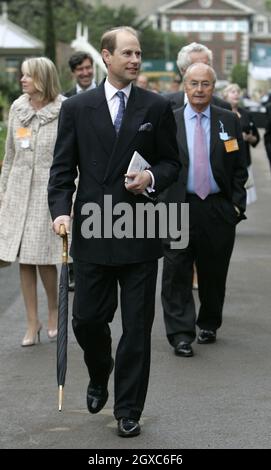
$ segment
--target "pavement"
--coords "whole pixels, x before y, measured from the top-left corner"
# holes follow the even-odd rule
[[[85,398],[88,379],[81,351],[69,326],[68,366],[62,412],[58,413],[56,372],[56,341],[50,341],[46,334],[46,302],[43,290],[39,284],[39,304],[40,318],[44,326],[41,335],[41,343],[30,348],[22,348],[20,344],[26,328],[24,306],[19,284],[18,264],[0,270],[0,329],[1,333],[0,352],[0,449],[7,449],[243,449],[270,449],[271,404],[270,367],[271,349],[271,311],[270,307],[271,271],[271,177],[262,142],[253,152],[253,161],[258,200],[247,209],[248,220],[239,224],[236,242],[229,271],[223,324],[218,333],[217,343],[208,345],[194,344],[195,357],[191,358],[176,357],[166,340],[160,299],[161,263],[158,277],[156,312],[152,340],[152,360],[150,382],[142,423],[142,435],[132,439],[124,439],[116,436],[116,424],[112,414],[113,400],[113,377],[111,376],[109,386],[110,397],[104,409],[97,415],[90,415],[86,408]],[[113,347],[115,350],[121,330],[120,313],[118,309],[112,327]],[[70,294],[70,313],[73,294]]]

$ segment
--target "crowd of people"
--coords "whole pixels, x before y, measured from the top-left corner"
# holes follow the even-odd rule
[[[18,260],[27,321],[26,332],[21,342],[22,347],[33,346],[40,340],[42,326],[38,313],[37,277],[39,273],[47,297],[48,309],[47,335],[50,340],[57,338],[57,264],[61,263],[60,225],[64,225],[67,232],[71,234],[71,261],[69,265],[69,290],[74,291],[72,324],[75,336],[84,354],[84,360],[89,376],[86,398],[89,413],[98,413],[107,403],[109,377],[114,368],[115,390],[114,412],[119,437],[133,437],[141,433],[140,422],[148,387],[151,353],[151,331],[154,317],[158,259],[164,256],[161,295],[167,340],[178,357],[193,357],[193,340],[202,345],[216,342],[218,330],[222,324],[227,275],[235,239],[236,225],[245,218],[246,205],[256,200],[250,149],[258,144],[260,137],[252,116],[240,104],[241,90],[237,84],[229,84],[223,91],[223,99],[215,95],[216,73],[213,67],[213,52],[202,44],[193,43],[181,48],[177,58],[180,76],[173,81],[171,92],[161,95],[149,86],[148,77],[140,72],[141,48],[137,32],[131,27],[119,27],[105,32],[101,39],[101,55],[107,69],[107,77],[98,85],[94,79],[93,60],[89,53],[78,51],[68,59],[75,87],[61,94],[56,67],[47,57],[25,59],[22,65],[22,94],[10,107],[6,147],[0,181],[0,260],[6,264]],[[127,204],[134,215],[139,204],[189,204],[189,240],[186,248],[172,246],[179,239],[171,234],[161,239],[158,228],[149,237],[146,229],[139,238],[135,233],[143,220],[133,217],[134,228],[129,236],[121,236],[113,230],[110,236],[104,234],[106,223],[100,216],[108,211],[107,202],[110,196],[113,208],[112,221],[116,221],[115,207]],[[110,325],[118,304],[118,287],[120,291],[121,316],[123,330],[113,359]],[[134,152],[139,154],[149,163],[142,170],[126,173]],[[264,140],[271,163],[271,106]],[[101,224],[99,236],[87,236],[82,227],[92,228],[98,220]],[[193,292],[193,277],[196,273],[200,306],[197,314]],[[90,213],[89,203],[100,209]],[[184,221],[178,220],[179,228]]]

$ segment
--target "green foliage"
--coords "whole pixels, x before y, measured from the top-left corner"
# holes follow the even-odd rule
[[[123,6],[114,9],[98,3],[94,6],[87,5],[83,0],[53,0],[53,11],[56,41],[60,41],[69,43],[74,39],[76,30],[76,23],[80,22],[84,25],[88,26],[91,42],[98,50],[100,46],[100,37],[105,30],[116,26],[125,25],[131,26],[141,32],[141,43],[143,51],[143,58],[152,59],[160,59],[175,60],[178,51],[185,43],[185,39],[173,33],[166,33],[152,29],[152,27],[137,19],[137,13],[136,9]],[[48,0],[11,0],[9,3],[9,15],[10,19],[22,27],[41,40],[45,41],[46,37],[45,19],[48,14],[46,7]]]
[[[246,65],[242,64],[236,64],[233,68],[231,74],[231,82],[233,83],[237,83],[242,89],[247,88],[248,72],[247,63]]]
[[[52,0],[46,0],[45,22],[45,56],[49,58],[54,62],[55,62],[56,58],[56,42],[55,37],[54,18],[52,2]]]
[[[267,10],[271,10],[271,0],[265,0],[265,6]]]
[[[3,160],[5,151],[5,147],[6,133],[7,133],[6,126],[2,123],[4,122],[0,122],[0,163]]]
[[[0,96],[2,96],[0,103],[2,102],[3,104],[3,98],[4,100],[4,108],[7,101],[10,104],[17,98],[19,97],[21,93],[21,89],[19,81],[10,81],[10,79],[5,75],[7,74],[0,74],[0,88],[1,92]]]
[[[153,30],[150,26],[146,26],[141,32],[140,40],[143,53],[143,58],[151,59],[155,59],[176,60],[177,55],[178,51],[186,44],[185,38],[174,33],[165,33],[159,30]]]

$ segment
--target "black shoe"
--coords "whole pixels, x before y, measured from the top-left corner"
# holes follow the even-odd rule
[[[191,344],[187,342],[181,341],[180,341],[175,348],[175,353],[177,356],[188,357],[192,357],[194,354]]]
[[[90,413],[95,414],[99,412],[105,405],[107,401],[109,396],[107,387],[110,374],[112,372],[114,365],[114,361],[112,357],[111,361],[110,370],[109,372],[107,381],[105,385],[101,385],[92,383],[91,379],[90,381],[87,390],[87,406]]]
[[[140,434],[141,430],[140,426],[137,420],[132,419],[128,418],[120,418],[118,421],[118,429],[117,431],[119,436],[124,437],[132,437],[136,436]]]
[[[202,330],[204,329],[200,330],[197,340],[197,343],[200,344],[208,344],[216,342],[216,331],[212,330]]]

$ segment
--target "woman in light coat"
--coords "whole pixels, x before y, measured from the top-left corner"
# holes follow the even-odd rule
[[[54,65],[48,58],[40,57],[25,60],[22,65],[22,76],[21,80],[23,94],[12,105],[10,110],[5,154],[0,181],[0,259],[13,263],[18,255],[20,270],[21,286],[27,314],[27,331],[20,345],[27,346],[34,345],[39,339],[42,326],[38,317],[37,280],[38,271],[47,295],[48,307],[48,326],[47,333],[50,339],[57,336],[57,273],[56,264],[61,262],[61,240],[53,232],[47,201],[47,188],[49,172],[53,157],[53,152],[56,138],[59,113],[63,98],[60,94],[60,87],[56,69]]]
[[[244,148],[246,153],[246,157],[248,173],[249,177],[246,185],[247,201],[247,205],[251,204],[251,203],[256,201],[257,198],[256,193],[252,168],[252,163],[250,147],[256,147],[260,139],[260,136],[253,119],[252,115],[246,110],[240,106],[241,94],[241,90],[238,84],[234,83],[230,83],[222,92],[224,99],[229,102],[232,108],[232,111],[236,113],[240,121],[244,143]]]

